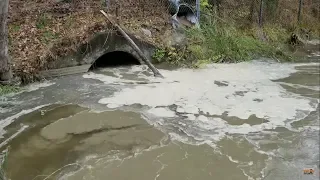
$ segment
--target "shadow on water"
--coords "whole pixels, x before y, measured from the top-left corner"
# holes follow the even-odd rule
[[[62,143],[55,146],[38,135],[42,128],[55,121],[62,118],[66,118],[84,110],[85,109],[75,105],[64,106],[58,105],[51,106],[48,106],[20,117],[11,124],[4,130],[8,131],[5,135],[5,139],[13,135],[21,127],[20,123],[30,126],[27,130],[12,140],[5,148],[9,147],[9,154],[7,163],[8,175],[11,179],[33,179],[36,175],[50,173],[67,163],[75,160],[77,156],[75,153],[70,153],[69,150],[74,146],[76,141]],[[48,168],[46,172],[41,171],[46,168]],[[37,178],[40,179],[44,179],[44,176]],[[0,149],[3,150],[4,146]]]
[[[138,59],[131,54],[126,52],[120,51],[112,51],[114,52],[107,53],[97,59],[90,68],[90,70],[93,70],[99,68],[112,67],[127,66],[136,65],[140,65],[140,63]]]
[[[320,52],[320,44],[305,44],[304,46],[292,47],[288,47],[288,52],[289,54],[293,54],[294,56],[299,57],[294,61],[297,62],[319,62],[320,60],[320,56],[315,54],[319,54]]]
[[[6,128],[5,140],[15,134],[21,126],[20,124],[29,126],[26,130],[14,138],[5,146],[0,148],[3,150],[9,146],[9,153],[7,161],[7,174],[9,178],[13,180],[18,179],[42,180],[60,168],[65,166],[62,170],[49,177],[52,179],[58,179],[59,174],[74,171],[82,167],[75,162],[86,156],[92,154],[103,154],[115,150],[122,150],[128,152],[137,147],[143,149],[156,144],[162,139],[163,135],[160,131],[153,129],[139,114],[131,112],[115,111],[109,111],[98,113],[90,112],[90,110],[76,105],[51,105],[22,116]],[[74,164],[71,166],[65,167],[69,164]]]

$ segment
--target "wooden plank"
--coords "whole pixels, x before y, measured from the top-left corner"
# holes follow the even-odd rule
[[[47,78],[57,77],[62,76],[76,74],[88,72],[88,71],[91,66],[91,64],[87,65],[85,65],[70,67],[62,68],[58,69],[54,69],[42,71],[39,73],[42,77]]]

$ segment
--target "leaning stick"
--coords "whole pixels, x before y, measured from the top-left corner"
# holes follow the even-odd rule
[[[113,22],[107,14],[102,10],[99,11],[107,18],[107,19],[111,24],[117,28],[117,29],[122,35],[129,43],[132,48],[137,52],[140,57],[153,72],[156,77],[164,77],[161,74],[153,65],[147,58],[140,49],[128,35],[117,23]]]

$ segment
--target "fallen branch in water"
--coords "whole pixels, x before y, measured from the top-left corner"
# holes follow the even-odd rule
[[[143,53],[140,49],[128,35],[117,23],[113,22],[107,14],[102,10],[99,11],[107,18],[107,19],[111,24],[117,28],[117,29],[121,34],[129,43],[132,48],[137,52],[140,57],[153,72],[156,77],[164,77],[161,74],[152,64]]]

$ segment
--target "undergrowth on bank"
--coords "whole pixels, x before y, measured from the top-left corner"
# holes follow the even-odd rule
[[[11,93],[15,93],[20,91],[20,88],[18,86],[4,85],[0,85],[0,96]]]
[[[244,28],[242,27],[237,27],[236,23],[228,22],[228,24],[225,20],[216,18],[210,15],[202,16],[201,24],[201,28],[190,28],[184,30],[188,41],[187,45],[180,47],[168,47],[157,49],[153,57],[155,59],[159,62],[165,61],[171,64],[184,67],[192,67],[196,68],[209,63],[233,63],[252,60],[256,58],[265,57],[276,59],[279,61],[288,61],[293,60],[293,57],[286,53],[284,49],[286,40],[291,34],[284,29],[276,25],[266,25],[263,29],[253,26]],[[212,12],[207,14],[213,14]]]

